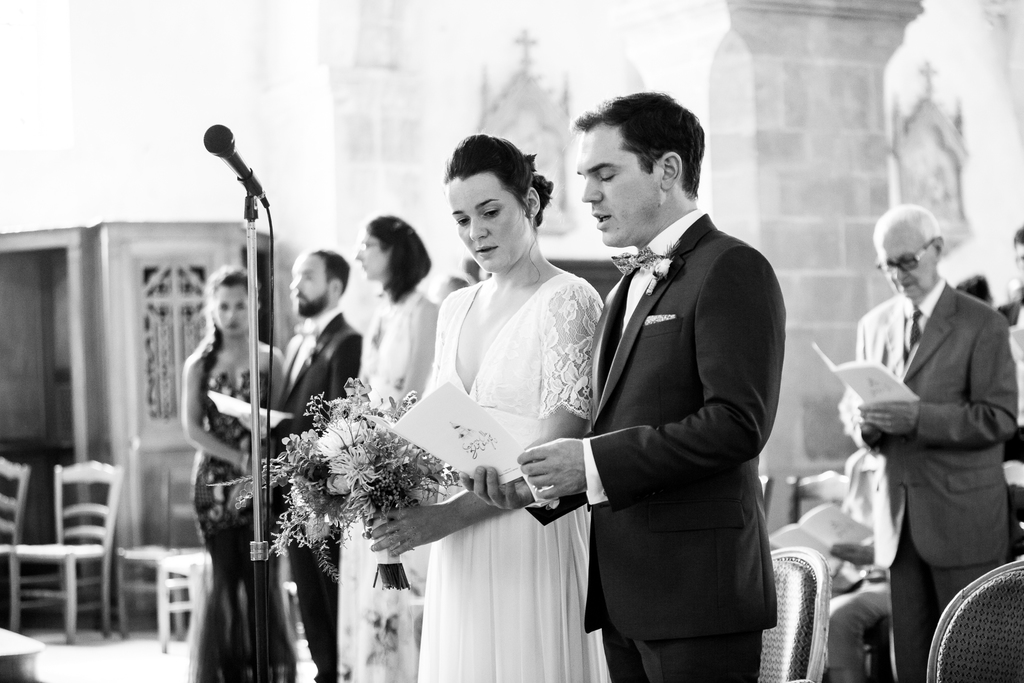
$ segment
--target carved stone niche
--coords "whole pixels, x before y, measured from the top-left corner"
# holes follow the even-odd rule
[[[932,78],[935,73],[927,63],[921,68],[925,79],[925,91],[908,116],[903,115],[897,103],[893,108],[893,149],[898,175],[898,203],[909,203],[921,205],[933,212],[940,224],[947,249],[953,249],[968,238],[972,231],[964,213],[962,194],[962,170],[967,158],[967,152],[962,134],[962,121],[959,109],[950,117],[934,102]]]
[[[540,234],[566,234],[575,228],[568,206],[568,199],[565,192],[567,180],[565,154],[570,144],[568,90],[567,84],[559,101],[541,85],[538,78],[531,73],[530,47],[535,44],[525,30],[516,41],[523,47],[523,55],[520,67],[500,93],[491,99],[485,75],[482,87],[482,115],[479,129],[483,133],[508,139],[527,154],[536,154],[536,166],[538,171],[555,184],[552,202],[545,210],[543,223],[540,228]]]

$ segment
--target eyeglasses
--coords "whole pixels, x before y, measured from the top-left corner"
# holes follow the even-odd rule
[[[876,262],[876,267],[883,272],[890,272],[897,269],[908,272],[916,269],[919,264],[921,259],[930,247],[935,243],[938,238],[931,238],[916,254],[906,254],[893,259],[887,259],[884,263],[880,262]]]

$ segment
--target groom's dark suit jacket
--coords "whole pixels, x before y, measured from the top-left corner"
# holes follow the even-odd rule
[[[590,575],[585,625],[588,631],[603,627],[609,620],[622,635],[637,640],[684,638],[760,630],[776,624],[776,597],[757,460],[772,428],[777,408],[784,353],[785,309],[778,281],[768,261],[752,247],[717,230],[706,215],[686,230],[673,254],[670,270],[649,294],[644,294],[629,321],[621,321],[630,277],[625,277],[611,292],[595,335],[592,450],[609,502],[592,507]],[[550,513],[552,518],[585,501],[574,495]]]

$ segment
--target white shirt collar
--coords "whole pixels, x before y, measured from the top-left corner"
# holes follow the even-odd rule
[[[945,286],[945,281],[940,278],[938,282],[926,296],[919,307],[918,307],[925,319],[930,319]],[[912,301],[906,297],[904,307],[906,317],[909,321],[912,316],[914,307]]]
[[[342,313],[341,305],[340,301],[333,307],[322,311],[318,314],[305,320],[303,324],[303,331],[307,334],[314,333],[317,338],[322,334],[324,330],[333,320],[336,317]]]
[[[647,246],[656,254],[667,255],[667,250],[676,244],[688,228],[689,228],[700,218],[706,213],[699,209],[694,209],[684,215],[668,226],[652,239],[651,243]]]

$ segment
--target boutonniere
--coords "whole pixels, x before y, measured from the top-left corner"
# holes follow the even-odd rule
[[[651,271],[652,278],[649,283],[644,295],[650,295],[654,290],[658,282],[665,278],[671,266],[671,260],[668,256],[663,256],[653,263]]]

